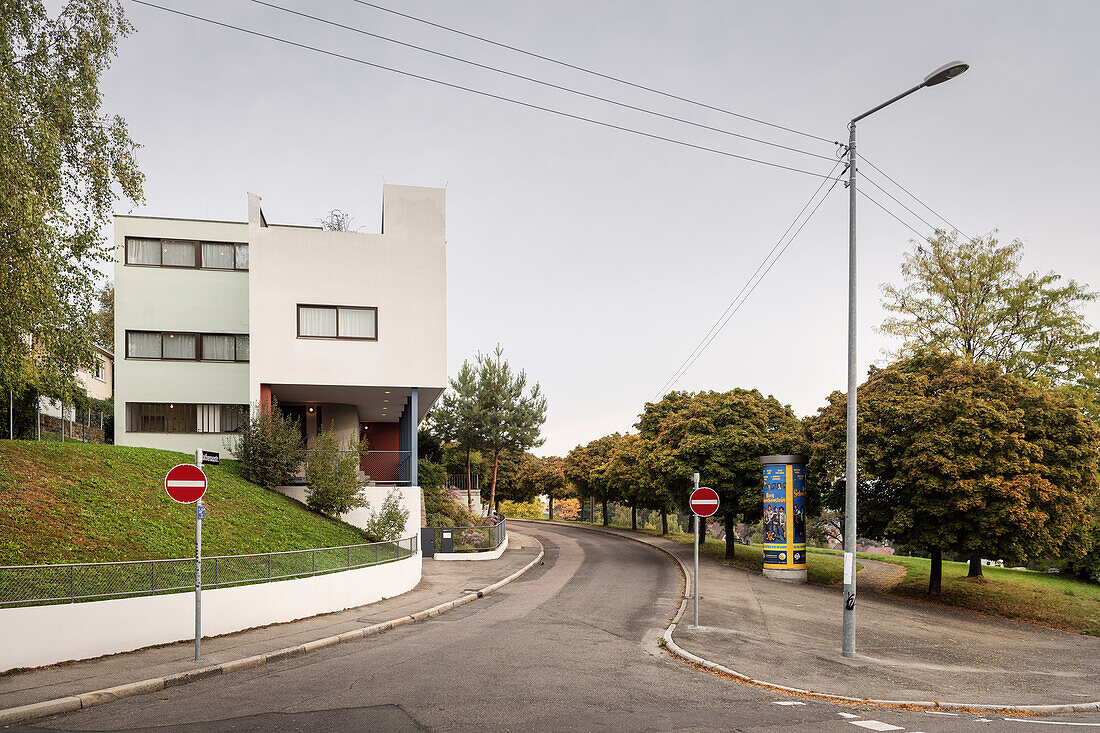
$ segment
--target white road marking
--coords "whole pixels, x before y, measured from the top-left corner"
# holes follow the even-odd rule
[[[939,711],[924,711],[928,714],[932,714],[937,715],[958,717],[959,715],[958,713]]]
[[[1027,722],[1037,724],[1057,725],[1068,726],[1096,727],[1100,727],[1100,723],[1076,722],[1051,721],[1045,720],[1008,718],[1004,718],[1001,720],[1016,722]]]
[[[860,718],[861,716],[849,713],[844,712],[840,712],[838,715],[845,718],[850,719]]]
[[[773,704],[784,706],[799,706],[806,705],[806,702],[794,701],[774,701]]]
[[[889,731],[904,730],[904,728],[890,724],[875,720],[862,720],[858,721],[854,720],[849,720],[848,722],[854,725],[876,731]]]

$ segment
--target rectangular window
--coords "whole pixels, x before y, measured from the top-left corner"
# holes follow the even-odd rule
[[[161,266],[172,267],[180,267],[193,268],[196,266],[195,259],[195,246],[193,242],[183,241],[164,240],[161,247],[162,255]]]
[[[233,244],[219,243],[203,242],[201,246],[202,256],[202,267],[213,269],[234,269],[235,248]]]
[[[127,358],[161,359],[161,334],[157,332],[145,332],[127,331]]]
[[[210,361],[235,361],[235,346],[237,337],[233,335],[215,334],[204,334],[202,337],[202,359]]]
[[[102,360],[97,358],[94,366],[93,373],[93,377],[101,381],[105,380],[105,365]]]
[[[134,265],[152,265],[159,266],[161,262],[161,243],[159,239],[139,238],[126,238],[126,263]]]
[[[377,340],[377,307],[298,305],[298,337],[359,340]]]
[[[238,270],[249,270],[249,248],[248,244],[235,244],[235,268]]]
[[[248,362],[250,358],[250,339],[248,335],[236,335],[236,361]]]
[[[193,360],[197,358],[196,345],[196,335],[191,333],[164,333],[162,339],[163,359],[176,359]]]
[[[160,332],[126,331],[127,358],[142,359],[186,360],[236,362],[249,362],[249,336],[245,334],[201,334],[181,332]]]
[[[335,307],[321,307],[299,306],[299,336],[327,338],[337,338],[337,312]]]
[[[127,432],[185,433],[233,433],[239,431],[244,418],[248,413],[248,405],[157,403],[126,403],[126,418]]]

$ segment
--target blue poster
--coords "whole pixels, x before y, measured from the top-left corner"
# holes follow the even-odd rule
[[[804,569],[806,560],[805,466],[795,464],[770,464],[763,467],[764,492],[763,501],[764,565],[774,569]]]

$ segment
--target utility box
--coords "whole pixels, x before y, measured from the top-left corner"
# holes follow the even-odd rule
[[[795,583],[805,583],[807,578],[806,559],[805,455],[770,455],[759,458],[763,468],[764,549],[763,558],[763,575],[767,577]]]
[[[443,553],[451,553],[454,551],[453,528],[445,528],[440,530],[441,539],[439,551]]]

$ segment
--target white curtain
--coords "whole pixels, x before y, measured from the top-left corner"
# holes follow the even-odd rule
[[[127,262],[133,264],[157,265],[161,264],[160,255],[160,240],[155,239],[133,238],[127,238]]]
[[[299,312],[299,327],[301,336],[336,337],[336,308],[300,307]]]
[[[234,354],[235,336],[231,335],[203,335],[203,341],[202,356],[204,360],[212,360],[231,361],[235,358]]]
[[[169,266],[177,266],[194,267],[195,263],[195,248],[193,242],[186,242],[164,241],[162,248],[162,265]]]
[[[376,338],[376,310],[359,309],[339,308],[339,335],[343,338]]]
[[[158,332],[153,333],[141,332],[128,332],[128,347],[127,356],[135,358],[161,358],[161,334]]]
[[[249,266],[249,244],[235,244],[236,252],[236,269],[248,270]]]
[[[214,243],[203,242],[202,245],[202,267],[207,268],[234,269],[234,245],[230,244]]]
[[[163,340],[163,358],[168,359],[194,359],[196,354],[196,340],[194,334],[175,334],[169,333],[164,335]]]
[[[238,335],[236,338],[236,359],[239,361],[249,361],[250,357],[250,341],[248,335]]]

